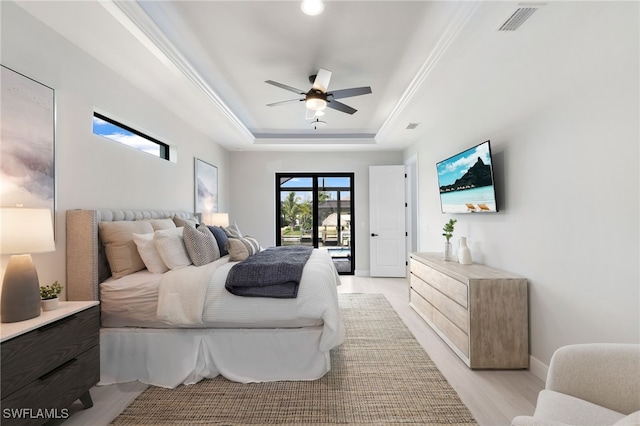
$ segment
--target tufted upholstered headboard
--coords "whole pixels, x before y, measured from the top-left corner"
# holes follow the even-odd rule
[[[183,211],[149,210],[67,210],[66,215],[66,267],[67,279],[66,284],[67,300],[99,300],[99,284],[111,275],[105,252],[99,237],[98,224],[102,221],[131,221],[145,219],[154,219],[171,218],[175,216],[182,218],[189,218],[194,217],[194,213]]]

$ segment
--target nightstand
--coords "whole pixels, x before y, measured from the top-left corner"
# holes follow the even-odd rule
[[[86,409],[93,405],[89,389],[98,383],[100,375],[99,332],[99,307],[97,301],[60,302],[58,310],[43,312],[41,316],[21,322],[0,324],[1,375],[2,414],[1,421],[2,425],[40,425],[52,419],[65,419],[68,415],[67,407],[79,398]]]

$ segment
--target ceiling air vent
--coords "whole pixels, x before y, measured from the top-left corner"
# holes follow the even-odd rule
[[[518,29],[533,13],[539,9],[539,5],[534,6],[520,7],[505,21],[499,29],[499,31],[514,31]]]
[[[409,123],[407,127],[406,128],[406,129],[411,130],[412,130],[418,127],[420,123]]]

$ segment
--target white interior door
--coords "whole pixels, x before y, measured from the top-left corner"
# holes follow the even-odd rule
[[[370,218],[370,275],[376,277],[406,277],[406,267],[405,190],[405,169],[403,165],[397,166],[370,166],[369,171]]]

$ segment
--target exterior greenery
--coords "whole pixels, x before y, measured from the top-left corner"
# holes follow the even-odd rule
[[[311,231],[313,224],[313,211],[311,201],[302,201],[300,197],[297,197],[295,192],[290,192],[285,200],[281,204],[282,223],[289,228],[283,231],[282,235],[301,235]],[[328,192],[318,192],[318,201],[321,203],[332,198]]]

